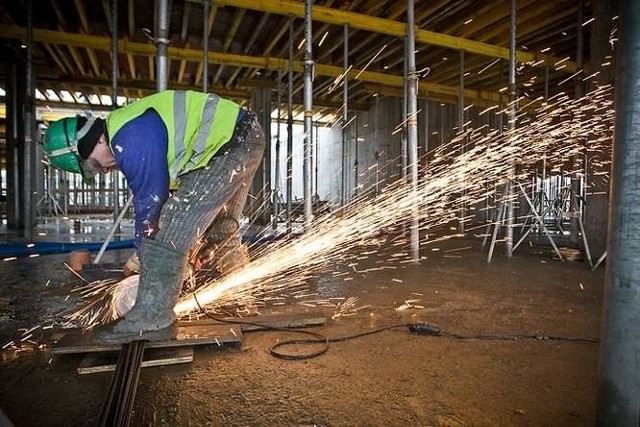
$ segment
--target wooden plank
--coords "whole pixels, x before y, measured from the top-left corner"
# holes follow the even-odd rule
[[[194,325],[185,326],[178,326],[177,339],[168,341],[155,341],[147,343],[146,348],[166,348],[197,345],[205,345],[214,344],[218,345],[231,344],[238,344],[242,342],[242,331],[239,325]],[[94,342],[91,331],[85,331],[77,329],[70,329],[51,349],[51,354],[70,354],[94,352],[101,352],[118,351],[122,345],[105,345]]]
[[[145,349],[141,368],[147,367],[173,365],[176,364],[191,363],[193,360],[193,347],[184,347],[175,349]],[[118,353],[114,352],[108,353],[87,354],[77,369],[78,374],[87,374],[103,372],[111,372],[115,370],[118,357]]]

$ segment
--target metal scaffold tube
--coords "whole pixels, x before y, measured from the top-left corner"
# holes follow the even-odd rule
[[[272,220],[272,229],[276,232],[279,213],[280,188],[281,170],[280,164],[281,138],[281,88],[282,72],[278,70],[277,91],[277,120],[275,154],[275,173],[272,200],[273,207],[272,212],[273,217]]]
[[[312,45],[313,41],[312,26],[312,0],[305,0],[305,40],[304,63],[304,142],[303,179],[304,205],[304,229],[305,231],[310,227],[312,218],[311,178],[312,132],[313,134],[312,116],[313,98],[313,68]]]
[[[407,0],[407,71],[406,78],[408,91],[407,114],[408,138],[408,156],[412,198],[417,198],[418,190],[418,170],[417,105],[417,94],[418,80],[415,63],[415,37],[414,0]],[[417,208],[418,204],[417,201],[413,204],[414,208],[412,214],[410,232],[411,254],[413,263],[418,264],[420,259],[419,250],[419,225]]]
[[[156,0],[156,16],[155,37],[155,41],[157,49],[156,63],[157,73],[157,83],[156,85],[157,91],[162,91],[167,89],[168,79],[168,60],[167,49],[169,42],[169,13],[168,0]]]
[[[118,79],[118,0],[113,0],[112,17],[112,50],[111,54],[112,60],[112,108],[117,109]],[[118,171],[111,172],[115,175],[113,191],[114,191],[113,218],[116,229],[119,230],[119,223],[118,218],[120,215],[120,188],[118,176]]]
[[[342,141],[342,206],[346,205],[348,198],[348,172],[349,168],[347,159],[348,155],[347,146],[347,134],[348,112],[348,79],[346,73],[348,69],[349,55],[349,24],[343,24],[343,69],[345,74],[343,84],[343,96]]]
[[[34,210],[33,179],[34,175],[33,171],[34,143],[37,137],[35,134],[36,130],[35,117],[35,81],[33,61],[33,0],[28,0],[27,5],[27,23],[28,29],[26,74],[25,101],[24,132],[24,161],[23,180],[24,220],[24,236],[27,241],[33,241]]]
[[[292,233],[292,182],[293,134],[293,113],[292,109],[293,101],[293,47],[294,29],[293,31],[294,19],[291,15],[289,19],[288,64],[288,94],[287,109],[288,113],[287,124],[287,157],[286,166],[287,170],[286,181],[286,200],[287,222],[287,234]]]
[[[509,67],[509,77],[510,107],[508,111],[508,127],[510,134],[510,138],[514,138],[514,134],[516,127],[516,84],[515,80],[516,66],[516,0],[511,0],[510,5],[511,12],[510,15],[510,44]],[[507,178],[506,189],[506,247],[506,256],[511,258],[513,254],[513,241],[514,211],[513,201],[514,195],[514,188],[512,180],[515,178],[515,165],[513,165]]]
[[[465,84],[464,80],[465,62],[464,51],[460,51],[460,68],[458,102],[458,131],[461,135],[464,131],[464,90]],[[463,186],[462,193],[462,199],[460,216],[459,227],[459,231],[462,233],[466,232],[464,223],[466,214],[466,190]],[[466,150],[466,139],[461,140],[460,154],[464,154]]]
[[[608,234],[603,313],[603,326],[600,347],[597,412],[597,426],[637,427],[640,423],[640,263],[640,188],[638,181],[640,170],[640,95],[640,10],[636,0],[620,0],[615,103],[616,111]]]
[[[209,34],[209,26],[208,19],[210,11],[210,0],[203,0],[203,92],[208,92],[208,62],[209,42],[208,38]]]

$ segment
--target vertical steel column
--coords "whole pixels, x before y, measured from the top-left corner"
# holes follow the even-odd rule
[[[411,186],[411,196],[414,201],[410,229],[410,241],[412,260],[414,264],[419,264],[419,226],[417,206],[418,184],[418,151],[417,147],[418,143],[417,132],[417,99],[418,79],[415,66],[415,30],[414,7],[414,0],[407,0],[407,67],[406,82],[408,90],[408,109],[407,113],[408,135],[408,149]]]
[[[464,51],[460,51],[460,70],[459,83],[458,106],[458,130],[461,135],[464,133],[464,71],[465,64]],[[465,230],[464,221],[466,214],[466,189],[463,187],[461,196],[462,198],[460,218],[459,227],[459,231],[464,234]],[[462,139],[461,142],[460,154],[464,154],[466,150],[466,139]]]
[[[578,197],[581,193],[581,186],[580,179],[577,175],[576,167],[574,163],[572,174],[571,183],[571,189],[573,194],[570,198],[570,204],[572,213],[571,218],[570,239],[575,245],[579,242],[580,218],[578,215],[582,214],[580,210],[580,205],[578,205]],[[579,0],[578,15],[576,26],[577,35],[576,46],[576,64],[579,70],[583,67],[583,49],[584,37],[582,24],[584,19],[584,0]],[[575,94],[574,98],[578,99],[584,96],[584,87],[580,76],[575,76]],[[585,152],[583,158],[577,161],[584,164],[584,157],[587,157]]]
[[[208,19],[210,11],[210,0],[203,0],[203,61],[203,92],[208,93],[208,62],[209,40],[209,28]]]
[[[112,58],[112,108],[117,109],[118,79],[118,0],[113,0],[112,17],[112,35],[111,46],[112,50],[111,54]],[[115,175],[114,187],[113,190],[115,195],[113,209],[113,219],[115,223],[120,215],[120,188],[118,176],[119,172],[115,170],[111,173]],[[117,229],[115,232],[119,234],[120,225],[118,222],[116,225]]]
[[[425,167],[428,167],[429,140],[430,124],[430,117],[429,119],[430,109],[429,92],[426,92],[425,95],[426,99],[425,100],[425,105],[424,109],[425,117],[425,129],[424,152],[424,157]]]
[[[287,218],[287,232],[288,234],[292,232],[292,181],[293,135],[293,114],[292,110],[293,98],[293,71],[292,67],[293,61],[293,54],[294,32],[293,28],[294,22],[294,16],[289,16],[289,36],[288,69],[288,117],[287,128],[288,132],[287,143],[287,155],[286,196]]]
[[[373,127],[374,125],[373,134],[375,150],[375,173],[374,192],[374,196],[377,197],[379,193],[379,170],[380,156],[378,136],[379,104],[379,96],[376,95],[373,108],[375,112],[373,116]]]
[[[25,240],[29,241],[33,240],[34,212],[33,181],[34,175],[33,171],[34,145],[36,139],[35,104],[35,79],[33,61],[33,0],[27,0],[27,24],[28,30],[27,43],[26,84],[25,88],[24,135],[24,168],[23,173],[24,183],[23,187],[24,217],[24,234]]]
[[[620,5],[615,100],[616,117],[611,182],[611,198],[609,218],[602,335],[600,348],[597,414],[597,425],[604,426],[636,427],[640,425],[640,264],[640,189],[638,178],[640,173],[640,12],[636,0],[620,0]]]
[[[20,152],[24,130],[20,128],[23,123],[22,117],[23,113],[24,88],[20,83],[24,74],[22,67],[22,61],[17,60],[8,66],[8,75],[5,98],[6,116],[6,145],[7,149],[6,168],[7,190],[7,229],[12,230],[18,230],[23,228],[21,210],[23,207],[21,203],[23,193],[20,172],[23,166],[20,162],[21,158]]]
[[[403,71],[404,78],[403,87],[402,110],[402,121],[401,144],[401,177],[405,180],[407,177],[407,125],[406,121],[407,117],[407,109],[408,87],[407,74],[408,66],[407,62],[408,54],[408,42],[406,38],[404,40],[404,48]]]
[[[273,214],[272,227],[275,232],[277,228],[279,209],[279,197],[281,173],[280,161],[281,127],[281,87],[282,71],[278,70],[277,95],[277,127],[275,151],[275,162],[274,160],[275,168],[275,182],[273,186]]]
[[[514,137],[514,133],[516,128],[516,107],[515,103],[516,97],[516,84],[515,80],[516,64],[516,0],[511,0],[510,27],[510,44],[509,67],[509,83],[510,99],[511,105],[509,109],[508,127],[510,134],[510,139]],[[509,176],[507,176],[506,191],[507,204],[506,221],[506,256],[511,258],[513,253],[513,240],[514,210],[513,201],[514,195],[512,179],[515,178],[514,170],[510,168]]]
[[[312,45],[313,41],[312,26],[312,0],[305,0],[305,41],[304,64],[304,149],[303,176],[304,208],[304,229],[305,231],[310,227],[312,218],[311,179],[311,157],[312,135],[313,127],[312,122],[313,110],[313,80],[314,64],[312,54]]]
[[[343,108],[342,131],[342,206],[346,206],[348,199],[348,174],[349,168],[347,159],[348,157],[347,145],[348,101],[348,79],[345,71],[348,69],[349,41],[349,25],[344,23],[343,28],[343,72],[345,72],[343,83]]]
[[[158,92],[167,89],[168,77],[168,60],[167,49],[169,42],[169,19],[168,0],[156,0],[156,14],[155,39],[157,50],[156,62],[157,74],[157,82],[156,87]]]
[[[359,170],[358,157],[359,153],[358,146],[358,118],[355,114],[354,119],[353,129],[354,127],[354,156],[353,175],[354,179],[353,190],[354,197],[357,197],[359,193]]]
[[[314,147],[314,177],[312,189],[313,195],[318,196],[318,165],[319,135],[319,127],[316,123],[315,127],[315,131],[314,136],[315,136]],[[319,201],[319,196],[318,199]]]

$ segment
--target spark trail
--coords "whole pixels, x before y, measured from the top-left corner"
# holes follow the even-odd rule
[[[595,157],[610,149],[614,117],[610,86],[604,86],[576,100],[570,100],[565,94],[559,94],[536,109],[534,115],[521,110],[516,114],[517,126],[515,130],[501,133],[486,126],[461,133],[449,143],[436,149],[428,169],[421,179],[416,193],[411,184],[399,179],[374,199],[361,198],[338,214],[326,215],[316,219],[310,231],[297,240],[275,244],[240,271],[218,281],[210,281],[194,292],[200,305],[232,300],[271,288],[283,289],[300,282],[304,278],[331,262],[342,259],[355,250],[372,243],[380,229],[410,219],[417,211],[421,229],[433,231],[457,219],[462,205],[472,206],[484,201],[487,196],[497,197],[496,188],[510,180],[516,181],[524,178],[537,161],[545,158],[552,168],[577,156]],[[179,314],[185,314],[197,309],[196,299],[191,294],[180,300],[175,310]],[[466,151],[460,155],[460,146],[465,143]],[[420,245],[430,244],[430,240],[423,240]]]

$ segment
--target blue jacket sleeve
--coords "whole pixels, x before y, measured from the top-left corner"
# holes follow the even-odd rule
[[[124,125],[111,140],[111,144],[117,167],[124,175],[134,196],[133,204],[135,212],[135,245],[138,255],[143,237],[154,237],[157,231],[161,210],[169,195],[169,175],[167,159],[168,136],[166,126],[156,111],[151,109]]]

